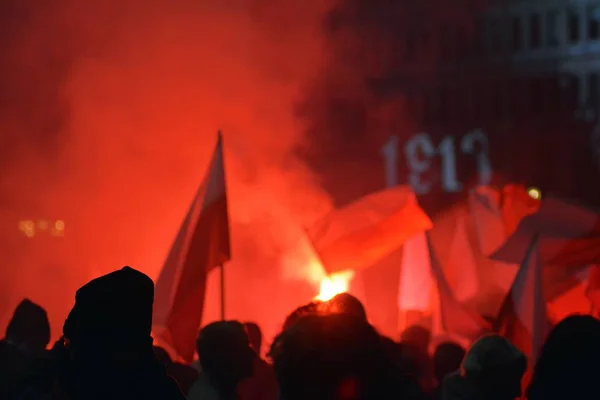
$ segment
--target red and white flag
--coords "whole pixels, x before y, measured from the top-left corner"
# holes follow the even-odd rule
[[[451,271],[461,271],[453,277],[446,276],[448,282],[453,289],[456,297],[460,301],[466,301],[476,296],[479,291],[479,281],[477,261],[474,254],[474,250],[468,238],[466,216],[463,215],[458,217],[454,236],[448,257],[448,266]]]
[[[432,223],[428,216],[419,206],[415,195],[409,187],[401,186],[394,188],[388,189],[365,196],[345,207],[330,213],[307,230],[307,234],[325,269],[329,274],[346,270],[357,270],[371,266],[380,261],[404,244],[404,242],[418,233],[431,229]]]
[[[469,339],[475,339],[484,332],[490,328],[489,324],[480,316],[465,308],[463,304],[456,298],[445,276],[441,265],[429,238],[427,236],[427,242],[432,275],[436,280],[439,297],[439,304],[438,315],[442,328],[448,333]]]
[[[472,214],[476,231],[478,244],[482,255],[487,257],[500,247],[504,242],[507,236],[505,224],[503,219],[500,201],[501,197],[498,190],[487,186],[482,186],[474,188],[470,191],[468,200],[469,210]]]
[[[499,249],[490,256],[492,259],[509,263],[521,263],[528,251],[534,237],[537,237],[537,249],[541,265],[558,265],[566,267],[578,267],[600,263],[600,215],[594,211],[565,202],[555,198],[546,198],[542,201],[538,211],[523,218],[516,229]]]
[[[537,359],[541,347],[550,328],[542,282],[542,269],[539,256],[539,236],[535,236],[532,240],[528,250],[520,266],[512,286],[501,308],[495,327],[498,332],[503,335],[529,356],[533,364]]]
[[[220,266],[231,258],[228,210],[221,134],[219,132],[218,141],[207,172],[192,203],[173,244],[156,283],[155,301],[153,321],[155,335],[184,359],[190,363],[193,359],[196,339],[202,318],[207,278],[208,273],[214,268]]]
[[[422,232],[415,235],[404,243],[401,254],[399,287],[398,290],[398,306],[400,310],[424,311],[429,309],[430,305],[430,297],[432,289],[432,275],[429,260],[426,233]]]

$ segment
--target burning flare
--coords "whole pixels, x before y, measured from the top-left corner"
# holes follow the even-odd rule
[[[314,299],[322,301],[327,301],[339,294],[347,292],[349,290],[350,282],[354,275],[353,271],[343,271],[345,272],[336,273],[323,277],[320,282],[320,292]]]

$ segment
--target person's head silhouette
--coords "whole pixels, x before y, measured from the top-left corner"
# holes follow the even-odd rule
[[[592,316],[584,315],[573,315],[562,320],[551,330],[542,348],[534,369],[530,385],[527,391],[528,398],[532,400],[546,399],[583,398],[596,391],[597,365],[600,359],[600,321]]]

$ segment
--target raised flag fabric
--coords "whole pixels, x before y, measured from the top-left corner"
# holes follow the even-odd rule
[[[193,358],[197,333],[202,319],[207,276],[210,270],[223,264],[231,258],[227,200],[221,135],[219,134],[218,141],[211,160],[209,168],[183,222],[157,280],[153,321],[155,335],[186,361],[191,362]]]
[[[489,256],[503,244],[507,236],[506,231],[506,227],[503,219],[500,201],[501,197],[499,191],[493,188],[487,186],[475,187],[470,191],[468,200],[469,204],[469,210],[473,217],[476,231],[478,244],[481,252],[484,256]]]
[[[307,234],[315,249],[325,270],[329,273],[366,268],[376,263],[400,247],[407,240],[416,234],[427,230],[433,227],[431,221],[425,212],[419,207],[415,194],[408,186],[400,186],[395,188],[388,189],[365,196],[345,207],[330,213],[320,220],[307,230]]]
[[[427,242],[425,232],[421,232],[413,236],[405,242],[401,253],[400,276],[398,295],[398,305],[400,310],[425,311],[429,309],[430,305],[430,298],[432,286],[432,274],[429,265],[429,260]]]
[[[538,212],[524,217],[515,231],[496,252],[491,255],[492,259],[509,263],[520,263],[524,258],[534,237],[538,238],[537,246],[541,265],[545,266],[548,264],[566,267],[578,267],[600,263],[600,215],[591,210],[571,204],[555,198],[546,198],[542,201]]]
[[[536,361],[540,350],[550,327],[548,320],[546,303],[542,283],[542,269],[538,252],[539,237],[535,236],[530,243],[524,258],[521,263],[513,284],[505,299],[495,324],[495,330],[506,337],[530,357],[532,364]]]
[[[524,186],[516,184],[508,184],[503,187],[501,199],[501,211],[506,234],[507,236],[513,233],[518,226],[521,220],[528,215],[535,213],[540,206],[540,201],[531,197],[528,191]]]
[[[439,296],[438,317],[441,321],[442,329],[448,333],[469,339],[475,339],[484,332],[492,328],[483,318],[467,309],[455,296],[445,276],[441,265],[435,251],[427,235],[427,243],[429,254],[431,272],[436,282]]]
[[[466,216],[462,216],[457,219],[456,231],[450,249],[448,261],[450,268],[455,271],[460,271],[460,274],[455,274],[453,283],[447,279],[454,290],[455,296],[459,301],[465,301],[475,297],[480,289],[479,280],[479,274],[477,262],[473,249],[467,235]]]

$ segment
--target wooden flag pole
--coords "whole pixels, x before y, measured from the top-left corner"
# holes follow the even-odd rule
[[[223,263],[219,265],[220,275],[220,316],[222,321],[226,320],[225,315],[225,276],[224,263]]]

